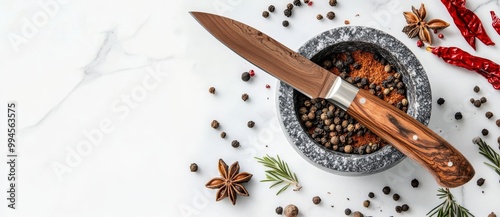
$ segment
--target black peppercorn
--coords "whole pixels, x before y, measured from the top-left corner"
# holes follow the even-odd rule
[[[386,195],[390,194],[391,190],[389,186],[385,186],[382,190],[385,195]]]
[[[268,8],[269,13],[270,12],[274,12],[275,10],[275,6],[274,5],[270,5]]]
[[[489,120],[492,116],[493,118],[493,113],[489,111],[485,113],[485,115]]]
[[[226,132],[221,132],[220,137],[222,138],[226,138]]]
[[[493,212],[492,212],[487,216],[490,217],[496,217],[496,214]]]
[[[292,3],[288,3],[287,5],[287,9],[292,10],[294,6]]]
[[[487,129],[483,129],[481,132],[483,136],[487,136],[489,132]]]
[[[315,198],[314,196],[312,200],[313,202],[313,203],[317,205],[318,204],[321,202],[321,198],[319,196],[315,196]]]
[[[335,13],[333,11],[329,11],[327,14],[327,18],[330,20],[333,20],[335,17]]]
[[[477,181],[477,185],[480,186],[482,186],[484,184],[485,180],[484,178],[479,178]]]
[[[190,166],[190,171],[192,172],[196,172],[198,169],[198,165],[196,163],[192,163]]]
[[[355,213],[354,211],[353,217],[364,217],[364,216],[361,212],[357,211]]]
[[[319,13],[316,17],[317,20],[322,20],[323,18],[324,17],[320,14]]]
[[[249,128],[253,128],[255,126],[255,122],[253,121],[248,121],[247,125]]]
[[[285,19],[282,23],[282,24],[284,27],[288,27],[289,26],[289,22],[286,20]]]
[[[403,204],[402,207],[402,211],[406,212],[407,211],[409,210],[409,206],[407,204]]]
[[[397,206],[396,205],[395,210],[397,213],[401,213],[402,211],[402,207],[401,206]]]
[[[263,17],[266,18],[269,16],[269,12],[267,11],[263,11],[262,14]]]
[[[278,206],[275,210],[276,214],[281,215],[282,215],[283,211],[283,208],[280,206]]]
[[[487,102],[487,98],[483,97],[480,98],[481,103],[483,103],[483,104]]]
[[[246,72],[243,72],[241,76],[241,79],[246,82],[250,80],[251,76],[250,77],[250,73]]]
[[[461,113],[462,112],[456,112],[455,115],[455,119],[458,120],[462,119],[463,117]]]
[[[214,87],[210,87],[209,89],[209,93],[214,94],[215,94],[215,88]]]
[[[287,8],[287,9],[284,10],[284,14],[286,17],[290,17],[292,14],[292,10]]]
[[[475,99],[474,98],[470,98],[470,101],[473,105],[475,103]]]
[[[477,86],[476,86],[473,88],[474,92],[478,93],[480,90],[481,89]]]
[[[233,140],[231,144],[231,145],[233,148],[237,148],[241,146],[240,145],[239,141],[235,140]]]
[[[414,188],[417,188],[419,185],[419,181],[417,179],[413,179],[411,182],[411,186]]]
[[[496,124],[499,128],[500,126],[500,119],[496,120]]]
[[[215,129],[217,129],[219,126],[219,122],[217,120],[213,120],[211,123],[211,127]]]
[[[249,99],[249,95],[245,93],[241,95],[243,96],[241,97],[243,101],[247,101]]]
[[[329,3],[331,6],[336,6],[337,4],[337,0],[330,0]]]
[[[481,104],[482,104],[480,100],[475,100],[474,105],[474,106],[479,108],[480,106],[481,108]]]
[[[348,208],[346,208],[344,212],[346,216],[347,215],[350,215],[351,214],[351,210]]]
[[[437,100],[437,104],[439,105],[443,105],[445,102],[446,101],[442,98],[440,98]]]
[[[370,198],[374,198],[374,196],[375,196],[373,192],[369,192],[368,197]]]
[[[400,195],[396,193],[396,194],[393,195],[393,199],[394,201],[398,201],[400,199]]]
[[[301,6],[301,1],[299,0],[294,0],[293,3],[295,6]]]
[[[370,201],[369,200],[365,200],[363,203],[363,206],[367,208],[368,207],[370,206]]]

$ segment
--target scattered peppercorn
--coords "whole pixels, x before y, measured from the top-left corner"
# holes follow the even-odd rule
[[[349,25],[350,23],[350,21],[349,20],[345,20],[344,23],[345,25]]]
[[[462,119],[463,117],[461,113],[462,112],[456,112],[455,115],[455,119],[458,120]]]
[[[249,70],[249,73],[251,77],[255,76],[255,74],[254,70],[250,69],[252,70]]]
[[[278,206],[275,210],[276,214],[281,215],[282,215],[283,211],[283,208],[280,206]]]
[[[391,190],[389,186],[385,186],[382,190],[385,195],[386,195],[390,194]]]
[[[326,17],[330,20],[333,20],[335,17],[335,13],[333,11],[329,11],[326,16],[328,16]]]
[[[419,185],[419,181],[417,179],[413,179],[411,182],[411,186],[414,188],[417,188]]]
[[[217,129],[219,126],[219,122],[217,120],[213,120],[211,123],[211,127],[215,129]]]
[[[417,43],[417,47],[423,47],[424,45],[424,44],[422,40],[418,40]]]
[[[284,27],[288,27],[289,26],[289,22],[286,20],[285,19],[282,23],[282,24]]]
[[[270,5],[268,8],[269,13],[270,12],[274,12],[275,10],[275,6],[274,5]]]
[[[395,207],[395,211],[398,213],[401,213],[402,211],[402,207],[398,205],[398,206]]]
[[[500,119],[496,120],[496,124],[499,128],[500,126]]]
[[[190,171],[192,172],[196,172],[198,169],[198,165],[196,163],[192,163],[190,166]]]
[[[477,185],[480,186],[482,186],[484,184],[485,180],[484,178],[479,178],[477,181]]]
[[[263,17],[265,18],[269,17],[269,12],[267,11],[263,11],[262,14]]]
[[[210,87],[209,89],[209,93],[214,94],[215,94],[215,88],[214,87]]]
[[[439,105],[443,105],[445,102],[446,101],[442,98],[440,98],[437,100],[437,104]]]
[[[483,136],[487,136],[489,132],[487,129],[483,129],[481,132]]]
[[[294,0],[293,3],[295,6],[301,6],[301,1],[299,0]]]
[[[337,0],[330,0],[329,2],[330,6],[336,6],[337,4]]]
[[[481,104],[482,104],[480,100],[475,100],[474,105],[474,106],[479,108],[480,106],[481,108]]]
[[[324,17],[320,14],[319,13],[316,17],[317,20],[322,20],[323,18]]]
[[[241,97],[243,101],[247,101],[249,99],[249,95],[245,93],[241,95],[243,96]]]
[[[287,5],[287,9],[292,10],[294,6],[292,3],[288,3]]]
[[[409,210],[409,206],[407,204],[403,204],[402,207],[402,211],[406,212],[407,211]]]
[[[308,1],[307,5],[308,3],[308,6],[312,6],[313,5],[313,1]]]
[[[284,14],[286,17],[290,17],[292,14],[292,10],[287,8],[287,9],[284,10]]]
[[[351,210],[348,208],[346,208],[344,212],[346,216],[347,215],[350,215],[351,214]]]
[[[304,0],[304,3],[307,4],[309,3],[309,0]]]
[[[475,99],[474,98],[470,98],[470,101],[473,105],[475,103]]]
[[[231,144],[231,145],[233,148],[237,148],[241,146],[240,145],[239,141],[235,140],[233,140]]]
[[[221,138],[225,138],[226,136],[226,132],[221,132],[220,136]]]
[[[483,104],[487,102],[487,98],[483,97],[480,98],[481,103],[483,103]]]
[[[363,206],[367,208],[370,206],[370,201],[369,200],[365,200],[363,203]]]
[[[493,113],[489,111],[485,113],[485,115],[489,120],[492,116],[493,118]]]
[[[396,193],[396,194],[393,195],[393,199],[394,201],[398,201],[400,199],[400,195]]]
[[[373,192],[369,192],[368,197],[370,198],[374,198],[374,196],[375,196]]]
[[[312,200],[313,202],[313,203],[317,205],[318,204],[321,202],[321,198],[319,196],[315,196],[315,198],[314,196]]]
[[[268,90],[271,86],[268,84],[266,84],[265,88],[266,87]]]
[[[361,212],[357,211],[355,213],[354,211],[353,217],[364,217],[364,216]]]
[[[476,86],[473,88],[474,92],[478,93],[480,91],[480,87]]]
[[[299,210],[295,205],[291,204],[289,205],[287,205],[284,210],[284,215],[287,217],[294,217],[298,216],[299,212]]]
[[[251,76],[250,76],[249,72],[243,72],[241,76],[241,79],[246,82],[250,80]]]
[[[496,214],[493,212],[492,212],[487,216],[490,217],[496,217]]]
[[[249,128],[253,128],[255,126],[255,122],[253,121],[248,121],[247,125]]]
[[[440,39],[444,38],[444,36],[441,32],[439,35],[438,33],[438,38],[442,38]]]

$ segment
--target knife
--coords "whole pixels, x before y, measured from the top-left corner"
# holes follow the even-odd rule
[[[447,142],[431,130],[405,113],[366,91],[350,84],[334,74],[324,69],[263,33],[249,26],[234,20],[213,14],[198,12],[190,12],[192,16],[216,38],[242,57],[278,79],[290,85],[310,98],[324,98],[343,109],[356,120],[410,158],[414,160],[429,171],[434,177],[439,185],[450,188],[460,186],[471,180],[475,173],[474,169],[467,159],[457,150]]]

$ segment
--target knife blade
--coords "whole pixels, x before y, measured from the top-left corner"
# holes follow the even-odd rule
[[[405,113],[366,91],[353,86],[332,73],[324,69],[260,31],[235,20],[212,14],[200,12],[190,12],[193,17],[209,32],[216,38],[239,55],[263,70],[311,98],[324,98],[347,111],[347,113],[374,133],[410,158],[414,160],[430,172],[434,177],[439,185],[450,188],[460,186],[471,180],[475,173],[474,169],[467,159],[455,148],[431,130]]]

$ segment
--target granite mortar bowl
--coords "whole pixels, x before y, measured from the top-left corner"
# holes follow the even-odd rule
[[[424,69],[414,54],[401,42],[387,33],[367,27],[355,26],[347,26],[333,29],[322,33],[307,41],[297,52],[317,63],[333,53],[350,52],[360,49],[366,51],[377,52],[402,74],[403,81],[406,86],[406,91],[408,102],[408,114],[423,124],[427,125],[430,118],[432,99],[430,85]],[[298,107],[297,99],[299,92],[281,81],[278,90],[278,106],[280,121],[291,145],[309,162],[322,169],[335,174],[350,176],[368,175],[384,171],[394,166],[403,160],[406,156],[390,145],[386,145],[373,153],[363,155],[342,153],[328,149],[314,141],[303,128],[297,115]]]

